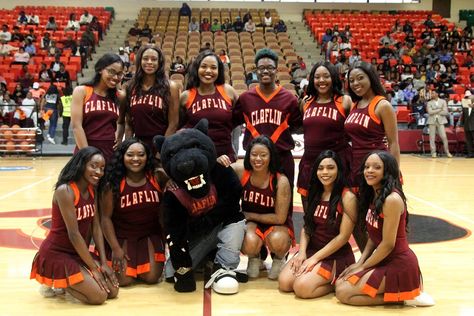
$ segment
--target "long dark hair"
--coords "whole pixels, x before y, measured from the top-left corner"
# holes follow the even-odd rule
[[[371,88],[375,95],[383,96],[387,98],[387,94],[380,81],[379,76],[376,69],[369,63],[362,61],[358,61],[353,64],[347,75],[347,78],[350,78],[350,73],[355,69],[359,69],[363,71],[368,77],[370,82]],[[349,81],[348,91],[353,101],[359,101],[363,98],[357,95],[353,91],[350,86],[350,82]]]
[[[120,63],[124,68],[124,64],[121,58],[117,54],[113,53],[106,53],[100,58],[99,58],[94,67],[95,73],[94,77],[83,85],[94,87],[100,82],[101,78],[101,72],[107,67],[112,64],[116,63]],[[116,89],[107,89],[107,96],[117,102]]]
[[[372,210],[374,218],[378,218],[383,210],[383,206],[387,197],[395,190],[401,197],[406,207],[406,198],[404,194],[400,180],[399,166],[395,158],[388,151],[375,151],[368,154],[365,158],[360,168],[359,204],[358,208],[359,224],[365,229],[365,219],[371,204],[374,204],[374,209]],[[378,191],[378,196],[375,195],[374,187],[368,185],[363,174],[364,174],[365,164],[368,158],[368,157],[375,153],[383,162],[383,176],[381,183],[382,188]],[[406,224],[408,224],[408,211],[407,209]]]
[[[269,137],[265,135],[261,135],[253,139],[249,144],[246,150],[246,153],[244,159],[244,168],[247,170],[252,170],[252,167],[250,163],[250,153],[253,147],[258,144],[262,145],[268,148],[270,155],[269,169],[270,173],[275,174],[280,171],[281,167],[280,166],[280,161],[279,156],[274,143]]]
[[[150,49],[156,51],[158,55],[158,68],[155,74],[155,80],[153,85],[148,92],[150,93],[157,94],[162,98],[166,109],[169,102],[170,96],[170,84],[165,69],[165,64],[166,62],[163,54],[160,48],[154,45],[148,45],[143,46],[138,50],[135,61],[136,71],[127,88],[127,95],[129,100],[133,93],[141,97],[144,93],[142,86],[144,80],[145,74],[141,65],[142,61],[143,55],[146,51]]]
[[[106,168],[105,185],[112,190],[113,195],[115,200],[120,199],[120,184],[122,179],[126,176],[127,170],[124,164],[124,157],[126,152],[130,146],[136,143],[141,144],[144,148],[146,155],[146,162],[144,170],[145,174],[153,173],[154,169],[153,158],[151,154],[150,150],[146,144],[139,140],[135,138],[130,138],[121,143],[121,144],[118,148],[114,153],[111,159]]]
[[[308,197],[308,206],[304,211],[304,226],[306,234],[311,237],[314,232],[314,227],[315,225],[313,221],[314,212],[316,208],[321,202],[322,195],[324,192],[324,187],[317,175],[318,168],[322,161],[327,158],[334,160],[337,167],[337,174],[329,200],[329,212],[326,220],[326,224],[334,226],[336,222],[337,209],[342,202],[342,193],[346,185],[344,174],[345,170],[341,159],[333,150],[325,150],[319,154],[315,161],[311,170]]]
[[[58,180],[54,186],[54,189],[58,189],[59,186],[66,184],[72,181],[76,182],[80,180],[83,175],[85,171],[86,165],[91,159],[95,155],[99,155],[103,156],[102,152],[98,149],[92,146],[88,146],[79,150],[66,164],[61,171],[59,175]]]
[[[309,97],[314,97],[316,100],[318,96],[318,92],[314,84],[314,79],[316,70],[320,67],[323,67],[327,69],[331,77],[332,85],[331,89],[333,97],[337,97],[343,95],[342,89],[343,85],[336,68],[332,63],[326,61],[322,61],[315,64],[310,72],[309,81],[306,92]]]
[[[212,51],[208,50],[205,50],[198,54],[198,55],[191,65],[189,71],[187,75],[187,80],[186,89],[198,88],[200,85],[200,83],[198,71],[201,64],[204,58],[211,56],[215,58],[217,62],[218,68],[218,75],[216,80],[214,84],[219,85],[225,84],[224,66],[222,62],[218,56]]]

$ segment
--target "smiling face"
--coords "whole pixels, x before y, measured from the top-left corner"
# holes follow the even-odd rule
[[[266,57],[260,59],[257,64],[257,76],[260,83],[265,84],[273,84],[275,81],[276,74],[276,70],[277,68],[275,62],[271,59]]]
[[[364,172],[363,172],[365,180],[369,186],[371,186],[377,189],[381,187],[381,182],[383,178],[384,174],[384,164],[380,157],[376,154],[371,154],[367,159],[364,166]]]
[[[116,88],[116,87],[121,81],[123,77],[123,67],[121,63],[120,62],[116,62],[104,68],[101,72],[101,80],[107,87],[111,89]]]
[[[317,176],[320,181],[325,187],[333,185],[337,178],[338,172],[338,168],[336,162],[331,158],[324,158],[320,163],[317,169]]]
[[[326,67],[322,66],[321,66],[316,69],[314,76],[314,85],[320,96],[326,96],[331,92],[332,84],[332,79],[330,73]]]
[[[97,185],[104,174],[105,165],[105,161],[104,157],[100,154],[95,154],[87,163],[85,169],[83,177],[87,183],[91,184],[91,185],[95,186]]]
[[[124,157],[124,164],[127,170],[127,172],[131,172],[138,173],[143,171],[146,165],[147,157],[146,152],[144,146],[140,143],[135,143],[130,145],[126,151]]]
[[[158,70],[159,66],[159,57],[158,52],[153,49],[148,49],[146,50],[145,50],[142,56],[141,62],[141,66],[145,74],[149,75],[153,74]]]
[[[214,84],[218,76],[218,63],[217,59],[213,56],[208,56],[203,59],[202,60],[200,64],[198,69],[198,73],[199,79],[201,84],[205,84],[207,85]]]
[[[269,170],[270,158],[270,152],[268,148],[264,145],[260,144],[255,144],[252,148],[250,152],[250,164],[253,170],[256,171],[267,171]]]
[[[349,84],[351,89],[357,96],[361,97],[365,95],[371,88],[371,85],[370,80],[367,74],[362,70],[358,68],[356,68],[350,72],[349,79]]]

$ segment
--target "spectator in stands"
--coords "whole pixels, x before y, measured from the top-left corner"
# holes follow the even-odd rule
[[[416,120],[416,124],[418,128],[423,128],[426,124],[426,122],[428,115],[426,112],[426,102],[425,102],[421,99],[419,94],[417,94],[413,99],[411,109],[412,107],[412,112]]]
[[[406,49],[405,49],[401,51],[401,53],[400,60],[402,64],[406,66],[407,65],[412,65],[413,63],[413,61],[409,54],[409,51]]]
[[[20,28],[18,26],[14,26],[13,31],[11,38],[11,41],[15,41],[22,42],[24,41],[24,35],[20,32]]]
[[[96,16],[95,15],[92,19],[92,20],[89,25],[89,26],[92,31],[97,31],[98,33],[98,40],[103,40],[103,29],[102,24],[101,24]]]
[[[463,110],[462,111],[461,124],[464,128],[465,137],[467,154],[466,158],[474,158],[474,99],[472,95],[471,91],[467,90],[464,95],[464,97],[462,100],[462,106]]]
[[[396,20],[395,20],[394,24],[391,30],[391,33],[398,33],[403,31],[403,25],[402,25],[400,20],[398,19]]]
[[[243,18],[243,22],[244,24],[248,22],[251,18],[252,20],[252,16],[248,10],[244,15]]]
[[[458,95],[454,95],[454,97],[448,101],[447,105],[448,109],[449,119],[449,123],[452,127],[456,126],[459,120],[459,119],[462,115],[462,106],[461,97]]]
[[[471,51],[471,46],[468,39],[465,37],[464,37],[457,43],[456,47],[456,51],[463,52],[467,52]]]
[[[450,62],[453,57],[452,53],[445,48],[441,50],[439,54],[439,59],[441,63],[446,64]]]
[[[412,33],[413,35],[413,28],[409,20],[406,20],[404,26],[403,24],[403,29],[402,29],[405,34],[407,34]]]
[[[421,51],[417,51],[412,57],[412,61],[413,65],[417,67],[418,69],[424,62],[424,58],[420,52]]]
[[[418,52],[420,52],[421,56],[424,58],[430,53],[430,49],[428,47],[428,43],[427,41],[423,41],[422,44],[423,45],[419,48]]]
[[[171,74],[177,73],[182,74],[184,75],[186,72],[186,66],[184,61],[182,57],[180,56],[176,56],[174,62],[171,64],[170,71]]]
[[[339,47],[340,51],[341,54],[345,54],[346,52],[351,51],[352,47],[350,41],[349,43],[349,39],[345,37],[342,37],[342,42]]]
[[[403,104],[405,100],[404,98],[404,94],[402,90],[400,90],[400,88],[399,84],[394,84],[392,88],[393,89],[391,93],[391,99],[390,101],[393,108],[396,109],[398,105],[399,105]]]
[[[431,155],[433,159],[437,157],[435,140],[436,132],[437,132],[443,143],[444,150],[448,158],[453,157],[449,151],[448,142],[445,130],[444,124],[448,123],[447,119],[448,113],[447,104],[445,100],[440,98],[436,90],[432,90],[432,98],[427,104],[427,111],[429,115],[428,118],[427,123],[429,126],[429,134]]]
[[[474,59],[473,52],[471,51],[469,51],[465,57],[464,62],[462,65],[464,67],[470,67],[474,65]]]
[[[349,64],[352,66],[355,62],[363,60],[360,54],[358,49],[356,48],[354,48],[350,57],[349,58]]]
[[[208,19],[206,18],[205,17],[202,21],[201,25],[200,26],[200,31],[203,32],[209,32],[211,29],[211,24],[210,24]]]
[[[25,41],[25,45],[24,49],[26,53],[28,53],[30,57],[36,55],[36,48],[34,44],[33,44],[31,40],[27,39]]]
[[[146,37],[150,39],[152,38],[152,31],[150,27],[149,28],[149,24],[145,24],[143,28],[140,33],[140,37]]]
[[[429,37],[427,39],[427,47],[429,48],[433,48],[437,43],[436,37],[433,31],[431,31]]]
[[[253,65],[251,69],[251,71],[247,72],[246,77],[246,83],[249,87],[252,83],[258,83],[258,78],[256,72],[256,67]]]
[[[8,44],[6,40],[1,40],[2,44],[0,44],[0,56],[9,56],[12,51],[17,51],[18,49],[18,48],[9,44]]]
[[[208,42],[206,42],[203,47],[201,47],[199,52],[202,52],[207,50],[212,51],[213,51],[213,49],[210,43]]]
[[[266,28],[273,28],[273,22],[272,17],[270,11],[266,11],[263,18],[263,22],[262,24],[264,28],[264,33],[266,30]]]
[[[25,98],[26,94],[27,91],[25,91],[20,83],[19,83],[17,84],[16,84],[15,88],[12,94],[11,95],[12,99],[14,100],[16,104],[21,104],[22,100]]]
[[[429,54],[426,56],[426,60],[427,64],[434,64],[439,58],[438,54],[436,54],[436,50],[434,48],[430,48],[429,50]]]
[[[438,64],[434,64],[427,72],[427,79],[426,81],[430,83],[435,83],[433,82],[437,81],[441,74],[440,67],[440,65]]]
[[[17,107],[14,116],[14,123],[18,125],[23,128],[28,127],[34,127],[34,115],[37,104],[34,98],[32,97],[31,92],[28,92],[25,97],[21,102],[21,106]]]
[[[34,98],[38,105],[40,104],[46,91],[42,88],[38,82],[34,82],[32,85],[32,88],[27,92],[30,92],[33,98]]]
[[[86,49],[87,53],[88,56],[92,56],[90,55],[95,52],[95,49],[96,39],[94,34],[90,27],[91,26],[87,26],[86,31],[84,31],[80,39],[80,42],[82,46]],[[146,29],[143,29],[142,31],[142,32]]]
[[[387,42],[384,42],[384,43],[383,47],[379,49],[379,58],[386,60],[394,57],[394,51],[388,46],[391,45]]]
[[[389,46],[395,44],[395,40],[394,39],[391,35],[390,31],[387,31],[385,35],[384,36],[380,38],[379,42],[380,44],[385,46],[385,43],[388,43]]]
[[[332,32],[333,36],[337,36],[339,37],[340,35],[339,28],[338,24],[335,24],[333,27]]]
[[[296,86],[298,86],[302,80],[307,78],[309,74],[307,70],[308,69],[301,69],[299,63],[294,63],[291,68],[295,70],[291,73],[292,77],[291,83],[295,85]]]
[[[404,40],[406,44],[407,43],[412,43],[410,44],[415,45],[416,41],[416,37],[414,36],[413,32],[408,32]]]
[[[245,23],[244,28],[244,29],[247,33],[248,32],[252,33],[256,31],[256,24],[254,23],[252,19],[250,19]]]
[[[129,29],[128,34],[130,36],[139,36],[141,32],[141,28],[140,30],[138,22],[135,22],[133,26]]]
[[[30,59],[30,55],[26,52],[25,53],[25,48],[22,46],[20,46],[18,51],[14,54],[14,59],[12,63],[13,64],[27,65],[28,64]]]
[[[421,31],[420,38],[425,41],[426,40],[430,38],[432,32],[426,25],[425,28],[422,33]]]
[[[438,92],[438,94],[444,94],[444,96],[454,93],[453,89],[453,85],[450,81],[448,76],[447,73],[443,73],[439,76],[439,80],[438,80],[435,85]]]
[[[59,71],[60,65],[61,63],[60,59],[61,55],[60,54],[56,54],[54,57],[54,61],[51,62],[50,66],[50,70],[54,73],[58,71]]]
[[[221,25],[218,20],[219,19],[214,19],[212,24],[211,26],[211,30],[213,33],[218,32],[222,31],[221,30]]]
[[[69,128],[71,120],[71,114],[72,92],[72,87],[66,87],[62,90],[63,94],[60,99],[59,105],[59,109],[58,114],[62,117],[63,121],[62,128],[62,140],[61,145],[67,145],[68,143],[69,132]]]
[[[436,25],[432,19],[432,15],[430,14],[428,14],[426,19],[423,23],[427,28],[431,29],[436,28]]]
[[[417,95],[417,91],[413,86],[411,79],[407,79],[406,87],[403,90],[404,97],[405,103],[409,106],[410,106],[415,95]]]
[[[40,82],[52,82],[53,78],[54,78],[53,75],[52,71],[49,69],[47,69],[47,65],[43,62],[41,62],[38,77]]]
[[[327,45],[326,56],[326,60],[329,61],[331,60],[331,56],[335,56],[337,58],[339,54],[339,47],[340,47],[337,36],[333,36],[333,37],[329,43]]]
[[[321,48],[321,52],[320,55],[326,54],[327,49],[327,45],[332,39],[333,38],[332,31],[330,28],[327,28],[325,33],[322,38]]]
[[[287,32],[287,27],[284,22],[283,20],[279,20],[278,23],[275,24],[274,29],[274,30],[276,33]]]
[[[352,37],[352,33],[350,29],[350,25],[345,25],[344,29],[341,34],[341,37],[347,39],[349,41]]]
[[[50,33],[46,31],[41,39],[40,43],[40,47],[45,50],[49,50],[50,44],[51,46],[51,42]]]
[[[40,24],[40,20],[38,15],[37,15],[33,12],[31,12],[29,16],[28,14],[28,19],[27,24],[30,25],[34,25],[38,26]]]
[[[455,72],[451,66],[452,65],[448,65],[446,68],[446,70],[445,74],[447,75],[449,83],[456,84],[457,82],[456,78],[457,76]]]
[[[87,25],[91,23],[93,18],[93,15],[89,14],[90,13],[86,10],[85,9],[83,13],[80,17],[79,24],[82,25]]]
[[[50,16],[48,19],[48,21],[45,27],[46,30],[50,30],[55,31],[58,29],[58,25],[57,24],[54,16]]]
[[[420,71],[417,71],[414,75],[413,83],[413,87],[418,91],[425,86],[425,81],[422,77],[422,75]]]
[[[229,67],[230,65],[230,59],[225,50],[223,49],[221,49],[219,53],[219,57],[222,62],[225,65],[223,66]]]
[[[233,29],[234,31],[239,33],[243,31],[244,29],[244,24],[239,16],[237,16],[236,19],[233,24]]]
[[[11,36],[12,36],[10,32],[9,33],[9,28],[7,24],[3,24],[2,27],[2,31],[0,31],[0,40],[3,40],[7,42],[11,41]]]
[[[188,32],[199,32],[200,30],[200,26],[198,22],[197,22],[195,17],[192,17],[191,20],[188,25]]]
[[[463,32],[464,36],[468,36],[466,37],[471,38],[473,37],[473,32],[472,25],[468,24],[467,24],[465,28],[464,27]]]
[[[25,10],[24,12],[23,10],[19,12],[19,15],[17,19],[17,24],[20,25],[26,25],[28,22],[28,17],[25,12]]]
[[[124,65],[128,67],[130,65],[130,61],[129,56],[125,51],[123,47],[119,47],[118,54],[119,56],[122,60],[124,64]]]
[[[226,33],[233,30],[233,28],[232,24],[229,19],[230,18],[225,18],[224,22],[221,26],[221,30]]]
[[[60,63],[60,66],[59,71],[55,72],[54,76],[54,80],[57,82],[64,82],[66,86],[70,86],[71,84],[70,76],[68,71],[65,68],[65,67],[64,63]]]
[[[67,22],[66,29],[64,30],[69,31],[67,30],[73,31],[77,31],[81,28],[80,27],[79,21],[76,20],[76,15],[73,13],[71,13],[69,17],[68,24]]]
[[[63,46],[63,50],[69,50],[71,51],[71,55],[75,56],[78,48],[77,41],[73,39],[74,38],[70,35],[67,35],[67,36],[66,40],[62,41]]]
[[[37,38],[37,37],[33,28],[29,28],[28,33],[25,37],[25,40],[30,40],[32,42],[36,42]]]
[[[188,22],[191,19],[192,13],[191,9],[187,3],[183,3],[179,11],[179,16],[189,17],[188,18]]]
[[[49,113],[49,126],[48,131],[46,135],[46,138],[50,143],[55,144],[55,139],[54,141],[56,131],[59,114],[58,110],[60,105],[60,93],[55,84],[51,84],[46,92],[44,96],[39,104],[40,106],[40,110],[45,113]]]

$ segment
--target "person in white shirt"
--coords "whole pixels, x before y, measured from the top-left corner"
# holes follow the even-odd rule
[[[86,25],[91,23],[93,16],[92,14],[88,14],[90,13],[86,10],[84,10],[84,12],[80,17],[79,24],[82,25]]]
[[[30,57],[29,53],[25,52],[25,50],[23,46],[21,46],[18,51],[14,55],[14,62],[13,60],[12,64],[20,64],[25,65],[29,63]]]
[[[8,25],[4,24],[2,27],[2,31],[0,31],[0,40],[5,40],[7,42],[11,41],[11,36],[12,36],[10,32],[8,31],[9,29]]]
[[[71,12],[69,20],[66,27],[66,30],[78,31],[80,28],[80,26],[79,21],[76,20],[76,16],[73,12],[72,14]]]
[[[10,55],[10,52],[18,50],[18,48],[13,46],[9,44],[8,44],[6,40],[1,40],[0,49],[0,56],[6,56]]]
[[[39,17],[39,16],[32,12],[31,14],[27,16],[28,18],[27,24],[30,25],[39,25],[40,22]]]
[[[249,19],[245,24],[244,27],[245,31],[252,33],[256,31],[256,24],[251,20],[253,19]]]

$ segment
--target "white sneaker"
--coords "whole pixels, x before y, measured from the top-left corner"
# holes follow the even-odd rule
[[[42,284],[39,289],[39,294],[46,298],[50,298],[56,296],[56,294],[53,288]]]
[[[275,280],[277,280],[283,264],[284,259],[273,258],[272,265],[270,270],[268,274],[268,279]]]
[[[238,282],[236,278],[236,272],[232,271],[221,268],[213,273],[210,278],[208,282],[206,283],[205,288],[208,288],[212,286],[212,288],[216,293],[221,294],[235,294],[239,291],[239,286]]]
[[[260,268],[262,264],[262,260],[258,257],[249,257],[248,262],[247,270],[247,274],[249,278],[256,278],[258,277],[260,272]]]
[[[47,133],[46,137],[49,142],[53,144],[56,144],[54,138],[53,138],[48,134]]]
[[[417,307],[415,306],[422,307],[427,307],[436,305],[434,300],[428,293],[422,292],[421,291],[420,295],[411,300],[406,300],[404,301],[404,305],[412,306]]]

